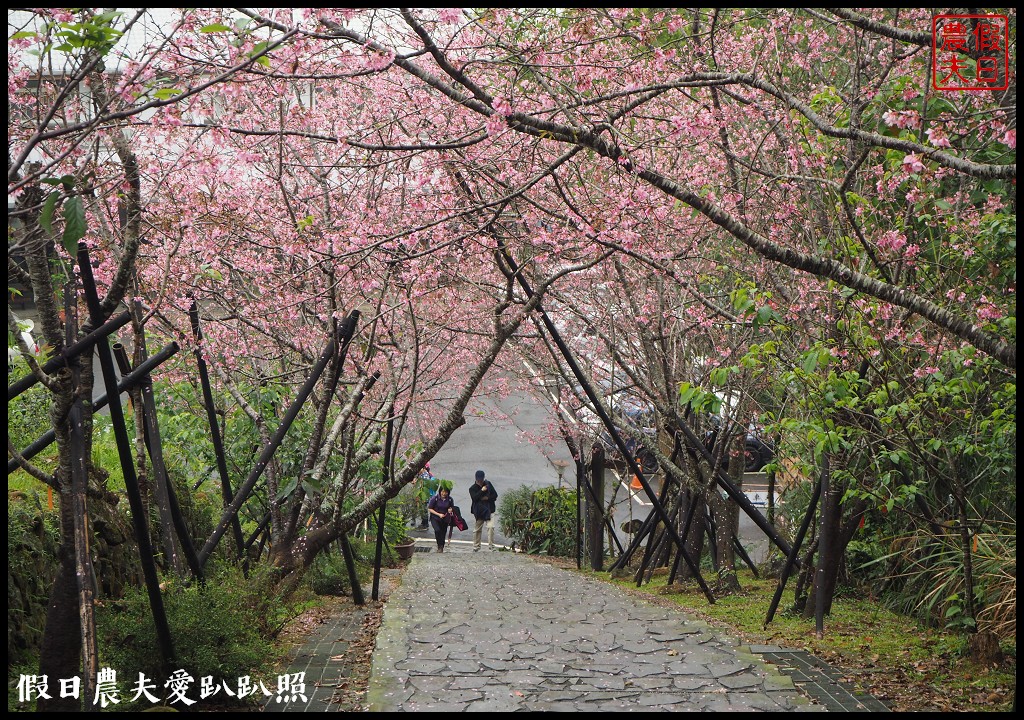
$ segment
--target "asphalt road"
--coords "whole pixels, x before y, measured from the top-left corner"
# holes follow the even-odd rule
[[[466,531],[453,531],[453,541],[471,542],[474,520],[468,511],[471,505],[469,487],[474,483],[475,470],[482,469],[498,493],[499,510],[503,494],[524,485],[534,488],[560,485],[575,488],[575,464],[564,442],[548,436],[544,427],[552,420],[550,405],[529,392],[522,392],[504,399],[491,395],[483,395],[473,400],[466,412],[466,424],[457,431],[430,463],[434,475],[454,482],[453,498],[470,526]],[[619,529],[621,525],[635,519],[644,520],[654,508],[645,493],[629,486],[629,479],[608,468],[605,481],[606,501],[615,500],[613,514],[617,535],[625,547],[629,537]],[[754,562],[762,562],[768,547],[767,538],[751,520],[741,513],[740,538]],[[754,491],[762,484],[763,474],[749,474],[744,485]],[[410,530],[412,537],[432,539],[432,530]],[[495,542],[502,545],[510,544],[496,523]],[[510,421],[497,421],[493,419],[499,413],[508,414]],[[522,436],[535,438],[544,440],[532,444]],[[658,491],[657,479],[652,477],[652,483]]]
[[[546,426],[552,419],[548,406],[540,402],[531,393],[520,393],[505,399],[492,395],[483,395],[473,399],[465,414],[467,422],[461,427],[429,463],[434,476],[453,481],[452,497],[469,524],[469,530],[453,533],[453,540],[471,541],[474,520],[469,511],[471,504],[469,488],[473,484],[476,470],[483,470],[497,492],[499,507],[504,493],[524,485],[534,488],[559,485],[559,470],[562,470],[562,484],[575,483],[575,464],[564,442],[556,440],[532,443],[523,438],[521,433],[537,438],[547,436]],[[495,542],[504,545],[509,543],[496,524]],[[433,537],[429,530],[410,533],[415,537]],[[497,412],[509,415],[509,421],[494,421]]]

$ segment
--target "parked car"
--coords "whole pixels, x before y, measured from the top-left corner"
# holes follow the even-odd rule
[[[744,472],[750,473],[761,471],[763,467],[774,460],[775,453],[772,445],[751,429],[747,431],[744,446]],[[709,452],[713,454],[715,450],[715,444],[721,429],[721,419],[714,415],[711,419],[711,428],[704,434],[704,443]],[[729,453],[724,451],[721,461],[721,468],[728,470]]]
[[[653,455],[644,448],[639,438],[643,436],[643,443],[652,444],[657,441],[657,433],[654,427],[653,413],[644,409],[630,409],[623,412],[628,421],[629,427],[618,426],[619,434],[627,451],[632,457],[638,461],[645,472],[657,471],[657,462]],[[602,430],[600,439],[605,448],[607,456],[612,459],[621,458],[618,447],[607,430]]]

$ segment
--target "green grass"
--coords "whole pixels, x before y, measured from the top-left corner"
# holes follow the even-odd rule
[[[788,584],[772,622],[765,626],[767,612],[778,582],[774,579],[755,579],[746,568],[739,573],[741,592],[717,596],[711,605],[695,581],[666,588],[667,571],[661,571],[639,590],[630,578],[612,579],[609,573],[584,570],[584,574],[655,598],[660,602],[674,603],[710,624],[730,631],[736,637],[750,644],[773,644],[795,649],[804,649],[833,665],[850,671],[849,680],[882,700],[895,710],[944,709],[958,711],[1009,711],[1015,689],[1016,639],[1004,641],[1002,647],[1007,659],[999,668],[978,667],[966,657],[967,636],[918,626],[913,620],[888,610],[865,593],[849,590],[838,593],[829,616],[825,617],[823,638],[816,637],[814,618],[805,619],[790,610],[793,602],[793,578]]]
[[[19,469],[12,473],[8,477],[8,485],[9,493],[14,492],[28,495],[37,492],[45,492],[46,485],[22,470]]]

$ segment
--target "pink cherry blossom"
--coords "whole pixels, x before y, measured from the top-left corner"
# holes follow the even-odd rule
[[[926,134],[928,137],[931,144],[937,147],[941,147],[946,148],[951,147],[949,140],[942,128],[932,127],[926,130]]]
[[[925,167],[920,158],[915,152],[904,157],[903,164],[904,169],[908,172],[918,173],[924,171]]]

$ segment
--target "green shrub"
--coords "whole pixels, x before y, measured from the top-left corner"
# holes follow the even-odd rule
[[[50,402],[50,393],[44,386],[37,384],[8,401],[8,412],[7,431],[9,443],[20,451],[24,450],[46,432],[51,429],[49,414]],[[8,489],[26,492],[38,491],[43,488],[43,483],[19,468],[8,476]],[[56,445],[52,444],[30,459],[33,464],[49,473],[53,472],[56,462]],[[13,363],[9,361],[9,380],[19,379],[31,373],[25,361],[19,355]],[[9,348],[11,342],[9,332]]]
[[[51,428],[49,415],[50,399],[49,391],[43,385],[37,384],[8,401],[8,437],[12,444],[20,450],[26,447]],[[26,362],[19,356],[14,363],[9,362],[9,379],[19,379],[31,373]]]
[[[333,550],[329,552],[321,552],[315,559],[308,571],[307,576],[310,587],[316,595],[328,595],[335,596],[350,595],[351,589],[348,574],[343,555],[340,550]]]
[[[393,546],[408,536],[407,527],[407,520],[402,509],[391,504],[386,507],[385,516],[384,529],[385,541],[387,545]]]
[[[404,527],[410,525],[418,527],[423,517],[426,513],[426,502],[420,503],[420,489],[415,482],[412,484],[404,486],[388,505],[388,514],[390,515],[392,511],[399,515]]]
[[[58,510],[49,510],[38,492],[23,493],[19,492],[9,494],[8,509],[8,660],[9,666],[28,661],[35,657],[44,626],[47,602],[57,568],[56,554],[60,539]]]
[[[964,549],[955,535],[932,535],[923,532],[898,538],[893,543],[893,553],[881,559],[894,563],[903,585],[885,593],[882,599],[895,610],[918,617],[922,621],[946,630],[964,632],[985,631],[994,633],[1000,640],[1010,641],[1016,638],[1016,529],[995,524],[973,535],[970,551],[972,559],[974,617],[969,612],[968,593],[963,566]]]
[[[576,529],[577,495],[574,490],[550,487],[534,489],[524,485],[517,489],[505,492],[500,500],[498,510],[498,522],[502,533],[512,540],[513,546],[527,553],[545,553],[549,555],[568,557],[576,552]]]
[[[352,589],[342,550],[336,545],[318,554],[306,574],[306,579],[311,590],[318,595],[351,595]],[[354,559],[357,577],[364,591],[371,581],[376,550],[376,534],[364,541],[357,535],[350,536],[349,541]],[[392,548],[394,542],[389,536],[386,523],[385,542],[382,547],[381,565],[387,567],[396,566],[399,558]],[[404,528],[400,531],[404,534]]]
[[[204,586],[175,581],[164,588],[163,601],[176,658],[173,670],[183,669],[196,680],[188,697],[197,700],[200,678],[211,675],[216,683],[227,682],[229,687],[237,686],[238,678],[248,675],[255,681],[261,679],[273,690],[271,675],[276,656],[272,638],[288,616],[288,605],[271,591],[272,579],[253,573],[246,580],[239,569],[232,567],[210,573]],[[156,685],[160,697],[166,677],[160,661],[161,653],[145,588],[132,588],[121,600],[98,607],[97,618],[101,666],[113,668],[123,683],[119,708],[123,710],[140,672]]]

